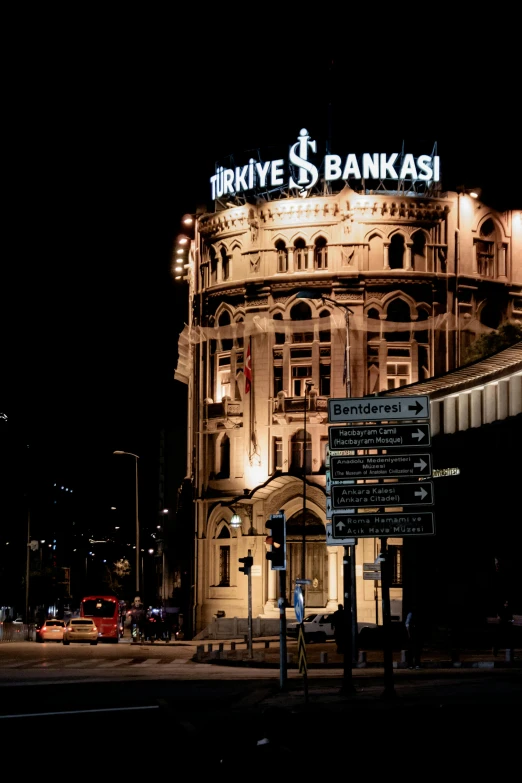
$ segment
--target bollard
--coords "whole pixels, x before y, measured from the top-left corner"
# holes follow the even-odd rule
[[[231,651],[235,651],[236,649],[236,643],[237,642],[233,641],[231,643]]]
[[[198,657],[204,654],[204,645],[197,645],[196,651]]]
[[[292,662],[292,655],[291,653],[287,653],[287,664],[291,664]]]
[[[505,653],[505,658],[506,662],[512,662],[513,650],[509,648],[506,648]]]
[[[408,654],[407,650],[401,650],[400,659],[401,664],[406,664],[408,659]]]
[[[358,656],[358,661],[357,663],[358,667],[365,667],[367,662],[366,657],[366,651],[359,651]]]
[[[270,643],[269,641],[265,640],[264,644],[264,648],[266,649],[269,649]]]
[[[321,652],[320,655],[320,662],[324,664],[328,663],[328,653],[326,652]]]
[[[218,650],[219,652],[223,652],[224,648],[224,643],[222,642],[221,641],[218,645]]]
[[[212,652],[212,643],[208,643],[207,646],[207,652]]]

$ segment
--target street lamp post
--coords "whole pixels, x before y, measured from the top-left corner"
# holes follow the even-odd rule
[[[307,431],[306,426],[307,404],[307,393],[312,385],[312,381],[305,381],[304,400],[304,426],[303,461],[302,476],[303,486],[302,493],[303,497],[302,520],[302,555],[301,578],[305,580],[306,560],[306,496],[307,450]]]
[[[127,455],[135,458],[135,522],[136,544],[136,595],[139,595],[140,591],[140,531],[139,527],[138,504],[138,455],[123,451],[114,451],[113,454],[118,455]]]

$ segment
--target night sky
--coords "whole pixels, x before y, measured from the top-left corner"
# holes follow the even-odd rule
[[[519,128],[509,79],[494,96],[452,86],[452,73],[447,73],[445,86],[432,84],[436,69],[421,65],[423,76],[405,64],[402,78],[394,69],[377,80],[361,77],[355,63],[311,49],[305,58],[286,56],[240,56],[233,47],[211,46],[177,47],[175,27],[171,36],[138,35],[139,20],[135,18],[130,39],[124,29],[94,27],[93,36],[52,36],[48,46],[33,47],[37,29],[27,39],[18,29],[19,45],[4,95],[3,220],[0,411],[8,415],[9,441],[3,423],[4,456],[0,511],[11,513],[19,501],[10,479],[21,472],[18,451],[29,444],[38,485],[64,481],[82,492],[92,513],[103,519],[123,470],[132,473],[135,463],[111,455],[115,449],[139,453],[144,509],[156,509],[158,431],[183,419],[186,388],[172,379],[177,359],[177,337],[186,319],[186,290],[170,278],[170,257],[182,215],[204,204],[211,209],[209,180],[216,160],[242,150],[292,144],[303,126],[316,138],[325,139],[331,116],[332,138],[342,150],[378,151],[411,140],[437,141],[445,188],[481,184],[485,198],[501,207],[522,206]],[[502,121],[487,121],[480,99],[496,102],[503,100]],[[177,479],[183,479],[184,465],[180,448]],[[410,73],[406,92],[402,80]]]

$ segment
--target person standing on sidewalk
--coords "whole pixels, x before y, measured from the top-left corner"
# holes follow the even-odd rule
[[[512,636],[512,631],[514,620],[508,600],[506,599],[498,611],[497,615],[498,621],[498,631],[493,650],[494,657],[498,654],[499,649],[512,649],[513,645]]]
[[[344,610],[343,604],[338,604],[338,608],[334,613],[332,617],[331,623],[334,630],[334,636],[337,647],[337,652],[344,654],[346,626],[345,625],[346,620]]]
[[[409,669],[419,669],[421,664],[422,642],[422,638],[421,627],[418,612],[411,610],[406,614],[405,626],[407,634],[408,643],[407,656],[407,664]]]

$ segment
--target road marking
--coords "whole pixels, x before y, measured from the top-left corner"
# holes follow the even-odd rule
[[[147,658],[144,660],[135,660],[131,659],[131,662],[133,667],[142,666],[147,666],[153,664],[155,665],[161,662],[162,659],[158,658]]]
[[[119,666],[130,663],[128,658],[118,658],[120,659],[116,659],[116,660],[98,664],[98,668],[110,668]]]
[[[143,710],[160,709],[159,705],[148,705],[144,706],[125,707],[92,709],[63,711],[34,713],[20,714],[0,715],[0,719],[24,718],[35,717],[54,716],[80,714],[117,712]]]

